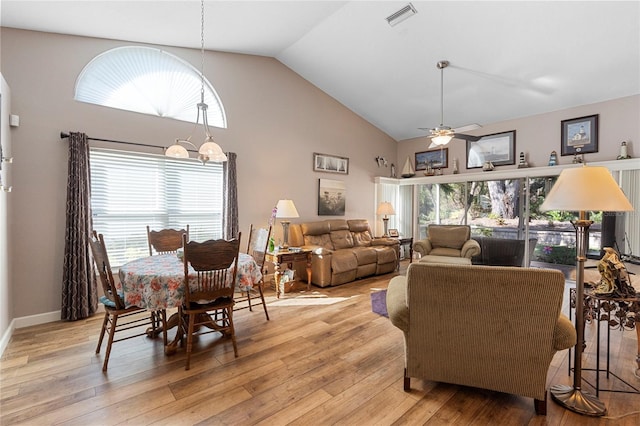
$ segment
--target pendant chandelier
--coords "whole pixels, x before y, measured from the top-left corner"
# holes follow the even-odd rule
[[[185,139],[176,138],[175,144],[166,149],[165,155],[174,158],[190,158],[187,149],[182,145],[186,144],[198,150],[198,159],[204,164],[209,161],[216,162],[223,162],[227,161],[227,157],[220,147],[214,140],[209,130],[207,114],[208,105],[204,101],[204,60],[205,56],[204,51],[204,0],[201,0],[201,93],[201,97],[200,101],[197,105],[197,118],[191,135]],[[202,114],[202,123],[205,135],[205,140],[199,148],[191,142],[191,138],[199,123]]]

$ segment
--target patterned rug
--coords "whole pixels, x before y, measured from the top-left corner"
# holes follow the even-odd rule
[[[388,318],[388,314],[386,306],[386,297],[387,289],[379,291],[373,292],[372,291],[371,296],[372,311],[377,314]]]

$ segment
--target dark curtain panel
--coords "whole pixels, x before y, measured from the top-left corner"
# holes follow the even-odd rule
[[[68,183],[67,188],[65,248],[62,295],[61,320],[76,320],[88,317],[96,312],[98,303],[96,280],[89,248],[89,238],[92,227],[92,223],[90,203],[90,184],[89,151],[87,136],[83,133],[71,133],[69,139]]]
[[[224,198],[223,211],[223,238],[228,239],[236,237],[239,231],[238,218],[237,178],[236,169],[236,165],[237,153],[226,153],[228,161],[223,163],[223,194]]]

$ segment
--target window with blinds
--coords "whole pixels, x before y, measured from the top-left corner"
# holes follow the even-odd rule
[[[190,238],[199,241],[222,238],[223,172],[221,163],[208,163],[204,166],[197,160],[177,160],[162,156],[92,148],[90,152],[91,182],[91,203],[93,219],[93,229],[104,235],[112,267],[116,268],[131,260],[148,255],[146,225],[155,230],[165,228],[182,229],[189,225]]]

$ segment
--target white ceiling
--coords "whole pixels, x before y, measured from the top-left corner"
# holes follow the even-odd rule
[[[444,72],[444,124],[455,128],[472,123],[487,124],[640,93],[640,1],[580,1],[556,2],[412,1],[418,13],[393,28],[384,19],[408,3],[403,1],[207,1],[205,11],[205,44],[207,49],[270,56],[274,57],[398,141],[426,135],[419,127],[434,127],[440,124],[440,71],[435,67],[438,60],[447,59],[452,63]],[[200,48],[200,1],[33,1],[1,0],[0,12],[2,26],[34,30],[194,48]]]

